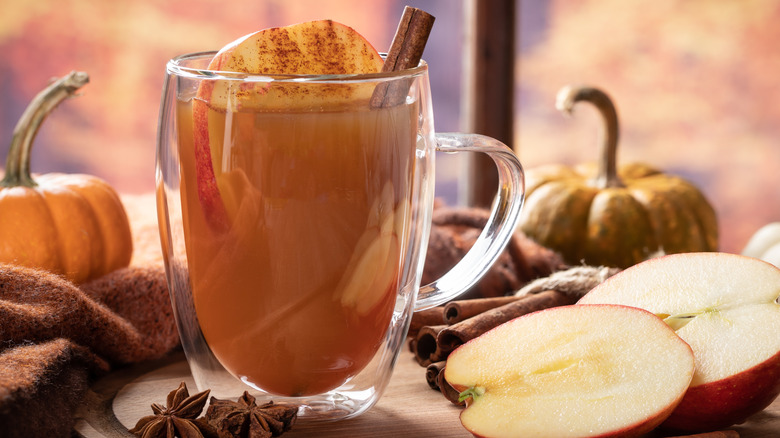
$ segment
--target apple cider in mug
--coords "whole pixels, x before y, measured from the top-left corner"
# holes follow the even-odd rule
[[[177,102],[183,221],[191,287],[197,319],[210,349],[228,371],[249,384],[272,393],[297,396],[320,393],[338,387],[368,364],[383,341],[394,308],[404,251],[401,246],[409,224],[410,174],[414,173],[418,108],[413,102],[382,109],[370,108],[367,99],[336,98],[331,102],[324,96],[309,96],[312,101],[276,107],[229,101],[191,99]],[[294,90],[297,97],[307,95],[300,89]],[[216,96],[220,85],[216,82],[212,96]]]

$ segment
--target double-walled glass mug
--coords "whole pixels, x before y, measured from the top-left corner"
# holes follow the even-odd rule
[[[348,418],[366,411],[378,400],[389,381],[414,311],[442,304],[472,286],[488,269],[512,235],[523,200],[524,183],[521,165],[511,150],[496,140],[476,135],[434,133],[427,64],[401,72],[352,75],[261,76],[207,70],[213,51],[179,56],[168,63],[161,107],[157,156],[157,199],[162,247],[173,308],[184,351],[199,390],[211,389],[213,396],[235,399],[247,390],[261,400],[299,404],[299,420]],[[431,284],[420,286],[434,200],[434,158],[436,150],[483,152],[492,157],[498,168],[500,185],[489,222],[472,249],[452,270]]]

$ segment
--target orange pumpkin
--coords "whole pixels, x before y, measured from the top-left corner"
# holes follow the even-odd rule
[[[38,268],[59,274],[78,284],[128,265],[132,254],[132,240],[128,218],[118,195],[109,184],[99,178],[89,175],[51,173],[32,178],[30,171],[30,150],[39,126],[50,111],[88,81],[86,73],[74,72],[53,83],[34,98],[16,126],[7,158],[5,175],[0,184],[0,262]]]
[[[581,165],[573,168],[561,165],[547,165],[526,171],[526,199],[520,220],[520,229],[529,237],[543,245],[559,252],[569,264],[604,265],[625,268],[658,254],[718,250],[718,228],[715,211],[702,193],[691,183],[679,177],[666,174],[644,164],[635,163],[617,167],[617,149],[618,127],[617,113],[609,97],[602,91],[589,87],[576,88],[566,87],[559,93],[558,102],[560,111],[570,112],[576,102],[585,101],[595,105],[601,113],[605,122],[605,133],[602,137],[600,156],[597,166]]]

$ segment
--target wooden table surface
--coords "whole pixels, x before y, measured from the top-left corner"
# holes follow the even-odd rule
[[[290,431],[284,434],[284,438],[315,437],[399,437],[454,438],[471,436],[459,423],[460,408],[451,404],[441,395],[428,387],[424,377],[425,369],[417,365],[408,351],[403,351],[387,391],[374,407],[360,417],[339,422],[315,425],[299,423]],[[111,437],[133,437],[128,431],[143,416],[151,414],[150,405],[154,402],[164,404],[168,392],[176,388],[181,381],[185,381],[192,394],[196,391],[195,385],[182,354],[177,354],[164,360],[118,371],[97,382],[88,392],[85,403],[79,411],[77,424],[75,428],[76,436],[88,438]],[[780,437],[780,397],[766,410],[751,417],[747,423],[731,428],[738,431],[742,438],[759,438]],[[664,437],[662,433],[654,433],[645,438]]]

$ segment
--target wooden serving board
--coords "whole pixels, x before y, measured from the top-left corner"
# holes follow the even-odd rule
[[[287,438],[314,437],[395,437],[457,438],[473,436],[461,426],[458,418],[461,408],[453,405],[437,392],[429,388],[425,380],[425,369],[419,366],[408,351],[403,351],[386,393],[371,410],[359,417],[339,422],[313,425],[302,423],[297,424],[283,436]],[[86,438],[117,437],[133,437],[128,431],[141,417],[152,414],[150,407],[152,403],[164,404],[167,394],[184,381],[193,394],[196,388],[183,354],[179,353],[160,361],[118,371],[97,382],[88,392],[85,403],[79,411],[74,435]],[[739,432],[742,438],[759,438],[780,437],[780,398],[764,411],[755,415],[745,424],[731,427]],[[660,433],[653,433],[646,438],[656,438],[668,436]]]

